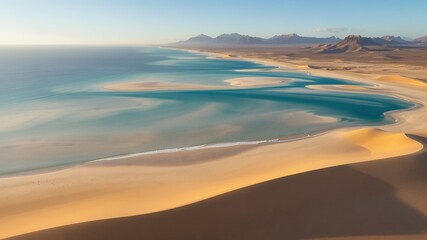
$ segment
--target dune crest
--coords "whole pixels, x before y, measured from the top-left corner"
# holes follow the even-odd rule
[[[399,156],[416,152],[422,149],[423,145],[401,133],[391,133],[376,129],[369,128],[357,130],[344,129],[296,141],[281,143],[260,145],[231,155],[220,156],[214,161],[197,163],[198,153],[175,153],[174,158],[194,162],[188,165],[179,167],[173,166],[152,167],[138,165],[138,158],[132,164],[125,159],[117,160],[115,167],[96,162],[48,173],[26,176],[19,176],[0,179],[0,198],[5,200],[0,203],[0,212],[4,213],[0,221],[0,238],[10,237],[29,232],[82,222],[151,213],[186,205],[248,186],[282,177],[319,169],[353,163],[382,159],[386,157]],[[76,208],[83,212],[75,214]],[[19,228],[16,228],[16,222],[20,222]],[[219,147],[216,151],[225,151]],[[139,161],[145,161],[142,156]]]
[[[387,132],[383,130],[375,128],[364,128],[341,134],[344,139],[351,142],[356,145],[360,146],[368,150],[373,156],[377,156],[388,157],[397,154],[403,154],[407,152],[415,151],[422,148],[422,144],[414,141],[408,137],[403,133],[397,133]]]
[[[380,76],[373,79],[378,80],[384,81],[401,84],[410,85],[422,87],[427,87],[427,83],[421,80],[419,80],[412,78],[406,77],[399,75],[387,75],[383,76]]]

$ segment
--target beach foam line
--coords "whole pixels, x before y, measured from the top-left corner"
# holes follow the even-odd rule
[[[97,159],[86,162],[87,163],[91,163],[105,161],[111,161],[129,158],[150,155],[166,153],[172,153],[186,151],[190,151],[206,149],[232,147],[246,145],[271,144],[274,143],[282,143],[300,140],[307,138],[318,136],[326,133],[322,131],[323,132],[305,132],[301,134],[304,136],[298,137],[294,137],[286,139],[274,139],[251,141],[229,142],[209,144],[205,144],[185,147],[172,148],[142,152],[126,154]]]
[[[255,145],[269,143],[280,143],[290,141],[290,140],[271,139],[269,140],[248,141],[236,142],[230,142],[210,144],[206,144],[193,146],[173,148],[143,152],[127,154],[114,156],[110,157],[102,158],[90,161],[88,163],[103,161],[110,161],[128,158],[149,155],[167,153],[171,153],[185,151],[189,151],[205,149],[217,148],[221,148],[237,146],[246,145]],[[311,135],[307,134],[303,138],[310,136]],[[293,140],[298,140],[296,139],[290,139]]]
[[[85,164],[104,161],[110,161],[142,156],[158,154],[167,153],[172,153],[186,151],[190,151],[206,149],[232,147],[246,145],[271,144],[276,143],[283,143],[301,140],[307,138],[319,136],[324,134],[328,132],[333,129],[323,131],[305,132],[298,135],[303,135],[299,137],[293,136],[295,137],[289,136],[289,138],[283,139],[272,139],[251,141],[229,142],[218,143],[197,145],[193,146],[181,147],[164,149],[142,152],[126,154],[119,155],[108,157],[92,160],[85,162]]]

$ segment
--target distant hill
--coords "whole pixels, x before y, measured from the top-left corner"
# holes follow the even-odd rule
[[[266,40],[258,37],[254,37],[246,35],[241,35],[237,33],[233,33],[231,34],[224,34],[220,35],[214,39],[214,42],[220,44],[258,44],[266,42],[264,41]]]
[[[366,51],[368,50],[367,46],[376,46],[381,44],[376,41],[375,41],[371,38],[365,37],[359,36],[361,35],[349,35],[343,40],[335,44],[326,44],[318,46],[316,50],[317,50],[318,53],[332,53],[353,52],[357,52]]]
[[[403,39],[399,36],[398,37],[392,36],[387,35],[380,38],[372,38],[373,40],[374,41],[380,44],[402,44],[409,43],[409,42]]]
[[[317,44],[336,43],[340,41],[341,39],[334,37],[325,38],[307,37],[300,36],[296,34],[277,35],[268,39],[264,38],[250,36],[246,35],[242,35],[237,33],[230,34],[223,34],[213,38],[204,34],[192,37],[185,41],[181,41],[177,43],[169,44],[172,45],[182,46],[199,45],[228,45],[251,44]]]
[[[189,38],[186,42],[191,43],[209,42],[212,42],[214,39],[209,36],[202,34],[199,35],[194,37]]]
[[[408,44],[411,44],[411,42],[405,40],[399,36],[398,37],[392,36],[387,36],[371,38],[369,37],[363,37],[359,35],[349,35],[343,40],[335,44],[327,44],[319,45],[313,49],[318,53],[333,53],[354,52],[377,51],[389,51],[393,50],[398,51],[398,47]]]
[[[415,43],[422,44],[427,43],[427,36],[412,41],[408,41],[399,36],[392,36],[388,35],[381,37],[363,37],[359,35],[350,35],[342,40],[334,36],[326,38],[308,37],[301,36],[297,34],[290,34],[276,35],[270,38],[263,38],[246,35],[242,35],[237,33],[232,33],[230,34],[223,34],[216,37],[212,37],[202,34],[176,43],[168,44],[168,46],[185,47],[201,47],[212,46],[241,45],[274,44],[278,45],[283,44],[293,44],[320,45],[315,47],[306,47],[312,49],[313,49],[318,53],[332,53],[353,52],[376,51],[389,51],[394,50],[399,51],[398,47]]]
[[[421,37],[414,40],[414,42],[416,42],[427,43],[427,36],[423,36],[425,37]]]
[[[289,34],[285,35],[277,35],[271,38],[267,39],[267,42],[271,44],[317,44],[334,43],[338,42],[342,39],[337,38],[333,36],[328,38],[305,37],[300,36],[296,34]]]

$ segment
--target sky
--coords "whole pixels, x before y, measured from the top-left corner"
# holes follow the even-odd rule
[[[316,36],[320,37],[333,36],[344,37],[350,34],[359,34],[365,36],[399,35],[403,37],[414,38],[427,35],[427,0],[0,0],[0,44],[81,44],[85,45],[134,44],[158,44],[179,41],[200,34],[215,36],[225,33],[238,33],[261,37],[269,37],[282,34],[295,33],[304,36]]]

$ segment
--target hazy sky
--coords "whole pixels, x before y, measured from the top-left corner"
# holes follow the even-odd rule
[[[369,36],[396,35],[413,38],[427,35],[427,0],[138,0],[0,0],[0,44],[137,44],[174,42],[202,33],[213,36],[234,32],[263,37],[268,37],[278,34],[295,33],[306,36],[337,36],[342,37],[349,34],[359,34]]]

